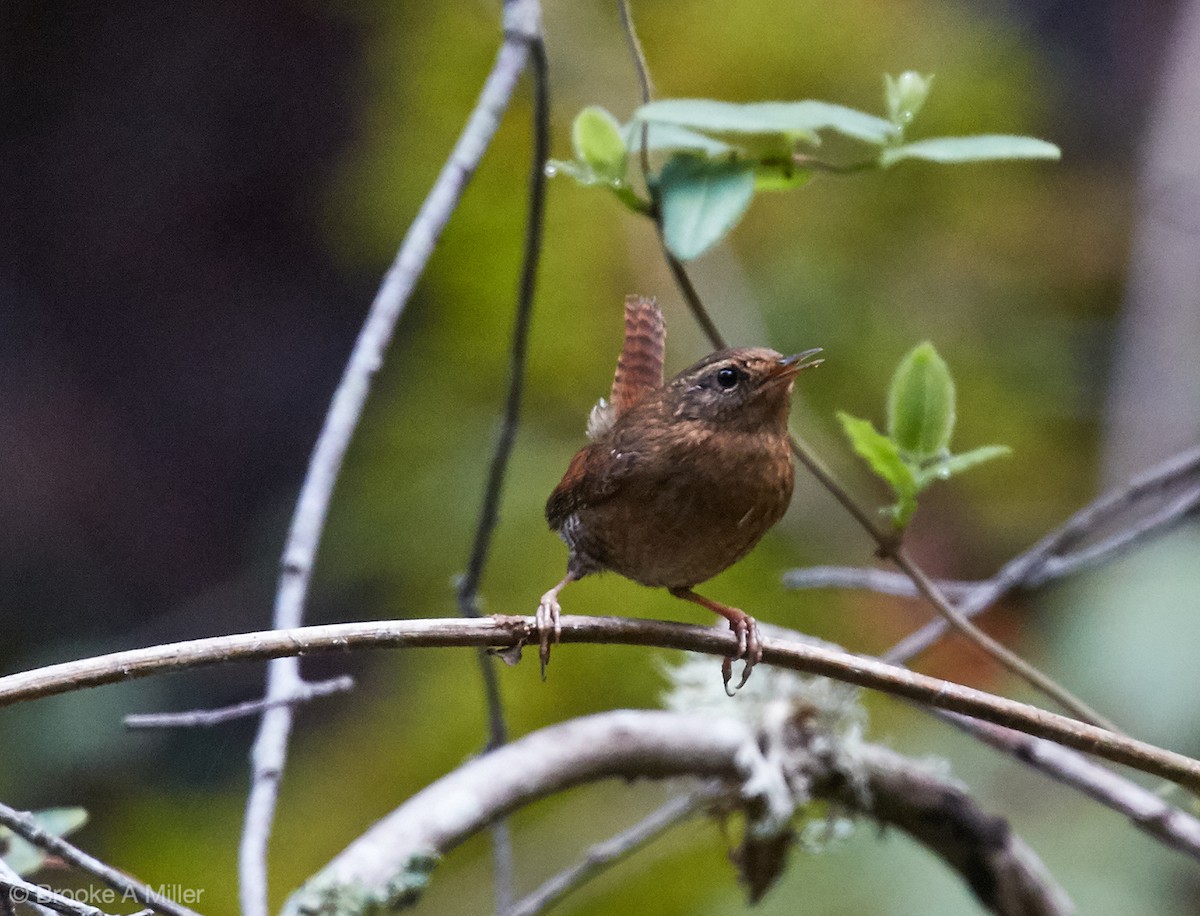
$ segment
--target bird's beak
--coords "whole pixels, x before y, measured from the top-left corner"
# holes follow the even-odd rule
[[[793,378],[802,370],[816,367],[823,363],[823,359],[815,357],[822,352],[822,348],[813,348],[781,359],[771,373],[771,378]]]

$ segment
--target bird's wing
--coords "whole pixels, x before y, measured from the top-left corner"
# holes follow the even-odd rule
[[[548,499],[544,513],[552,530],[559,530],[571,514],[581,509],[594,506],[611,498],[619,492],[623,483],[636,463],[638,457],[636,452],[612,453],[605,445],[591,444],[576,453],[562,479]]]
[[[610,399],[614,420],[649,392],[662,387],[665,340],[665,326],[662,314],[654,299],[631,295],[625,299],[625,335],[613,382]]]

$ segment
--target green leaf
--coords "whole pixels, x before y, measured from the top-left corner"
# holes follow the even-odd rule
[[[802,140],[815,144],[819,142],[818,133],[823,130],[832,130],[852,138],[882,146],[895,137],[895,127],[886,120],[847,107],[819,101],[767,102],[740,104],[704,99],[675,99],[655,101],[639,108],[634,116],[638,120],[659,124],[670,124],[718,136],[742,134],[784,136],[791,143]]]
[[[597,176],[612,181],[624,180],[626,171],[627,149],[620,124],[607,110],[598,106],[589,106],[580,111],[574,121],[572,129],[572,140],[577,159],[587,164]]]
[[[11,832],[8,828],[0,828],[0,851],[3,851],[3,860],[18,874],[24,876],[37,871],[48,858],[47,853]],[[34,813],[33,817],[40,827],[56,836],[64,836],[77,829],[87,822],[88,818],[87,812],[81,807],[49,809]]]
[[[1061,151],[1055,144],[1031,137],[1000,135],[978,135],[963,137],[950,137],[927,139],[885,149],[880,155],[880,164],[885,168],[907,159],[915,159],[943,163],[956,163],[1026,159],[1057,160],[1061,158]]]
[[[734,147],[728,144],[694,131],[671,124],[656,123],[647,126],[647,149],[652,152],[659,151],[680,151],[700,153],[712,158],[731,155],[735,152]],[[631,153],[637,153],[641,148],[641,137],[643,122],[634,119],[622,128],[627,146]]]
[[[753,164],[734,161],[712,161],[689,155],[676,155],[669,160],[661,172],[659,187],[661,195],[663,230],[666,243],[675,256],[685,261],[696,258],[722,239],[742,217],[753,196],[755,188],[755,172]]]
[[[892,123],[900,133],[911,123],[924,105],[929,93],[933,79],[932,75],[924,76],[914,71],[905,71],[898,76],[884,75],[885,91],[885,103]]]
[[[888,394],[888,432],[906,458],[920,463],[946,455],[955,424],[955,387],[948,368],[931,343],[925,342],[916,347],[903,358],[892,378]]]
[[[887,482],[898,495],[905,494],[915,495],[917,488],[916,478],[911,468],[905,463],[895,442],[875,429],[870,421],[839,411],[837,417],[855,452],[868,463],[875,474]]]
[[[921,470],[917,475],[918,489],[922,489],[934,481],[947,479],[985,462],[1011,454],[1011,449],[1006,446],[992,445],[978,448],[962,454],[946,457]]]

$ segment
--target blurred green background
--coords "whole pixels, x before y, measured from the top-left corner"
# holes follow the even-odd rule
[[[498,46],[499,3],[112,4],[68,13],[20,0],[10,14],[0,254],[0,533],[4,671],[176,638],[260,628],[270,619],[273,571],[309,449],[371,294],[460,129]],[[1062,146],[1063,163],[954,167],[912,164],[758,199],[727,244],[694,264],[693,278],[727,338],[789,352],[822,345],[827,365],[800,378],[794,424],[866,503],[886,500],[838,437],[835,409],[881,421],[886,383],[898,359],[920,339],[932,339],[959,381],[957,450],[1005,442],[1014,454],[927,493],[911,533],[913,553],[937,576],[985,577],[1098,492],[1105,405],[1133,228],[1137,155],[1173,9],[1169,4],[936,2],[660,2],[633,5],[659,94],[749,100],[819,98],[882,113],[882,73],[913,69],[937,76],[912,137],[981,132],[1032,133]],[[408,306],[347,461],[320,556],[310,621],[452,615],[502,401],[524,212],[530,113],[525,85]],[[239,666],[83,693],[0,711],[0,798],[20,808],[82,803],[93,815],[81,843],[150,882],[201,888],[204,913],[236,910],[234,867],[253,723],[182,733],[124,733],[123,713],[234,702],[260,690],[261,667]],[[625,293],[656,294],[668,318],[668,372],[707,352],[664,268],[652,229],[600,192],[552,180],[523,419],[481,597],[486,611],[524,615],[562,574],[566,550],[545,528],[541,506],[582,440],[586,413],[612,379]],[[480,749],[485,738],[480,679],[471,652],[425,651],[306,661],[312,676],[353,671],[360,687],[300,713],[272,846],[276,902],[379,816]],[[1193,649],[1200,644],[1195,526],[1147,552],[991,613],[985,625],[1142,737],[1197,754]],[[915,755],[944,755],[989,810],[1009,817],[1087,914],[1196,913],[1200,870],[1108,812],[888,700],[871,696],[872,736]],[[751,556],[708,586],[712,596],[859,651],[880,651],[928,616],[914,603],[854,594],[784,592],[780,574],[800,564],[869,564],[872,547],[829,497],[801,474],[790,514]],[[820,857],[798,857],[759,913],[929,914],[974,912],[965,888],[907,839],[862,826],[851,841]],[[674,833],[575,896],[562,913],[737,913],[746,909],[718,828]],[[498,672],[514,735],[590,711],[655,705],[662,685],[656,652],[572,645],[557,650],[545,685],[530,662]],[[638,92],[613,3],[546,4],[555,156],[568,157],[570,119],[588,103],[628,118]],[[519,890],[527,890],[657,804],[665,787],[602,785],[541,804],[515,818]],[[635,615],[708,622],[700,610],[609,575],[565,591],[565,613]],[[489,847],[479,839],[446,859],[418,913],[489,912]],[[918,661],[919,668],[1003,693],[1022,693],[971,649],[953,641]]]

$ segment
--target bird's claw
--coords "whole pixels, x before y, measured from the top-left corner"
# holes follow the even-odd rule
[[[723,659],[722,666],[722,673],[724,688],[727,696],[732,697],[746,684],[755,666],[762,660],[763,652],[757,620],[748,615],[730,621],[730,628],[737,638],[737,648],[734,654]],[[732,677],[732,664],[735,659],[744,659],[744,667],[740,681],[730,690],[730,684]]]
[[[540,669],[542,680],[546,679],[546,669],[550,656],[551,636],[556,644],[560,641],[561,633],[561,607],[553,590],[543,595],[536,612],[535,619],[538,631]]]

